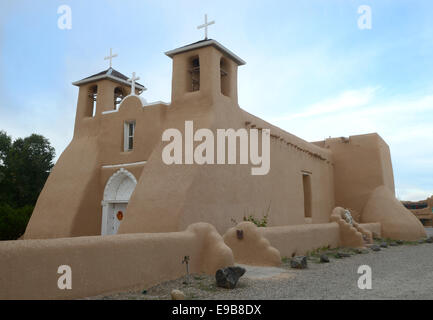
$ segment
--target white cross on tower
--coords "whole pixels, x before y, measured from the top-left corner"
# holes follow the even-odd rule
[[[136,73],[134,72],[133,71],[132,76],[129,80],[128,78],[128,82],[131,82],[131,95],[135,95],[135,82],[136,80],[140,80],[140,78],[138,77],[136,77]]]
[[[197,29],[201,29],[204,28],[205,30],[205,40],[209,39],[208,38],[208,26],[213,25],[211,24],[215,24],[215,21],[212,21],[208,22],[207,19],[207,14],[205,14],[205,23],[197,27]]]
[[[118,56],[117,54],[112,54],[112,48],[110,48],[110,55],[104,58],[104,60],[109,60],[109,67],[112,68],[112,59]]]

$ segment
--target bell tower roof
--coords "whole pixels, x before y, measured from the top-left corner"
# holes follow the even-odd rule
[[[244,65],[247,63],[231,51],[222,45],[217,41],[212,39],[204,39],[188,45],[180,47],[176,49],[165,52],[165,54],[171,58],[176,55],[182,53],[201,48],[209,46],[212,46],[230,58],[238,65]]]
[[[113,81],[127,86],[131,86],[131,82],[128,81],[128,77],[119,72],[111,67],[108,69],[103,71],[85,78],[83,79],[72,83],[73,85],[80,86],[89,83],[102,80],[104,79],[108,79]],[[135,88],[143,91],[147,90],[146,87],[136,82],[135,83]]]

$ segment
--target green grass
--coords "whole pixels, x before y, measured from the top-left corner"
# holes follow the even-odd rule
[[[368,250],[364,249],[352,248],[340,247],[334,248],[330,248],[330,246],[326,246],[324,247],[318,248],[308,252],[305,255],[310,262],[315,263],[320,263],[320,256],[323,254],[327,255],[331,259],[342,259],[338,257],[338,253],[346,253],[352,255],[361,254],[365,254],[369,252]],[[282,257],[282,261],[283,265],[290,265],[291,257]]]
[[[198,289],[203,290],[201,291],[213,292],[217,291],[217,289],[216,284],[212,283],[200,282],[195,286]]]
[[[389,247],[390,243],[392,243],[398,241],[396,240],[395,240],[387,238],[375,238],[374,240],[374,244],[380,245],[382,242],[386,242],[388,245]],[[401,240],[402,242],[403,243],[399,245],[410,245],[415,246],[413,245],[418,245],[421,244],[417,241],[411,241]]]
[[[366,254],[371,251],[367,249],[351,248],[342,247],[334,248],[330,248],[330,246],[326,246],[319,248],[315,249],[308,252],[305,255],[310,262],[316,263],[320,263],[320,257],[323,253],[328,256],[328,258],[339,259],[337,253],[347,253],[352,255],[361,254]],[[379,245],[385,241],[388,245],[389,248],[390,244],[397,241],[392,239],[386,238],[374,238],[373,244]],[[403,241],[398,246],[406,245],[413,246],[420,245],[419,241]],[[282,257],[282,262],[283,266],[290,266],[291,257]],[[423,239],[424,244],[426,239]]]

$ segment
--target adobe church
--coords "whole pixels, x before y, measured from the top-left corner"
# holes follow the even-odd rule
[[[417,239],[426,235],[421,223],[395,199],[394,179],[389,147],[377,133],[307,142],[241,109],[238,103],[237,68],[246,64],[244,60],[216,41],[207,38],[203,40],[166,52],[173,62],[171,100],[169,104],[161,102],[149,103],[139,96],[147,89],[136,81],[135,73],[131,79],[111,67],[111,60],[114,56],[110,54],[110,68],[106,70],[73,83],[79,90],[73,139],[57,161],[40,195],[23,239],[38,239],[133,233],[153,233],[181,231],[196,222],[209,222],[223,235],[233,225],[233,221],[241,222],[244,216],[251,215],[259,219],[267,214],[269,227],[329,223],[334,207],[348,208],[360,223],[380,222],[383,237],[406,239]],[[270,129],[270,169],[267,175],[251,175],[250,165],[210,165],[206,164],[166,165],[161,156],[166,143],[161,139],[163,131],[172,128],[185,132],[185,121],[193,121],[195,129],[206,128],[216,133],[217,129]]]

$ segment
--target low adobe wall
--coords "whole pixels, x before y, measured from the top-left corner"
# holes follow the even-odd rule
[[[371,232],[363,228],[357,223],[354,221],[350,223],[343,219],[344,215],[346,209],[340,207],[336,207],[332,212],[330,219],[334,222],[338,224],[340,229],[340,245],[346,247],[354,247],[352,248],[360,247],[364,247],[366,243],[373,244],[373,236]]]
[[[274,227],[258,228],[263,237],[270,241],[271,246],[277,249],[282,257],[290,257],[293,255],[303,255],[310,251],[323,247],[329,246],[332,248],[338,247],[340,243],[340,234],[339,225],[336,223],[327,223],[323,224],[312,224],[298,225]]]
[[[280,253],[276,248],[272,247],[269,241],[261,234],[260,229],[254,224],[250,222],[243,222],[234,227],[229,229],[223,237],[225,243],[232,249],[235,261],[235,262],[243,264],[263,266],[277,266],[281,265],[281,258]]]
[[[0,242],[0,299],[56,299],[77,298],[124,290],[143,289],[163,281],[177,278],[185,274],[185,265],[181,263],[184,256],[190,256],[190,272],[214,274],[217,269],[234,263],[232,251],[224,243],[222,238],[211,224],[197,223],[188,227],[187,231],[171,233],[132,234],[39,240],[25,240]],[[59,265],[69,265],[72,270],[72,290],[61,290],[56,286],[60,276],[57,272]]]
[[[381,236],[381,225],[378,221],[377,223],[360,223],[359,226],[364,229],[372,233],[372,236],[375,237],[380,238]]]

